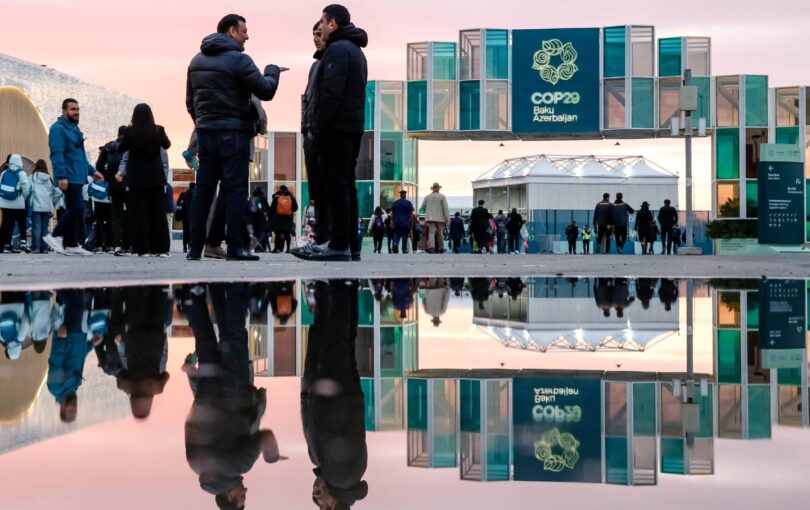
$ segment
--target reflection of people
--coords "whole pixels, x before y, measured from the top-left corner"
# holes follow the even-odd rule
[[[623,311],[631,305],[635,301],[635,297],[630,296],[629,293],[628,280],[625,278],[614,278],[613,293],[613,305],[615,308],[617,318],[623,318]]]
[[[636,294],[645,310],[649,308],[650,302],[654,295],[654,291],[657,281],[655,278],[640,278],[636,280]]]
[[[358,290],[356,284],[347,285],[342,281],[316,282],[315,297],[316,304],[313,324],[310,330],[301,393],[302,423],[311,461],[315,466],[312,499],[321,509],[348,509],[357,501],[366,497],[368,490],[367,483],[362,480],[367,466],[367,448],[365,438],[365,406],[355,354],[358,314]]]
[[[423,305],[426,313],[431,316],[433,325],[437,328],[441,323],[440,317],[447,311],[449,302],[450,292],[445,278],[429,278],[425,280],[424,287],[425,289],[424,294]]]
[[[392,302],[394,307],[399,313],[399,318],[404,319],[407,317],[407,313],[413,304],[413,287],[410,279],[402,278],[390,280]]]
[[[286,325],[290,318],[294,316],[298,303],[294,296],[293,291],[295,285],[295,281],[284,281],[280,282],[272,282],[268,284],[268,292],[270,299],[270,304],[274,318],[275,316],[281,325]]]
[[[661,282],[658,292],[659,299],[664,306],[666,311],[670,311],[673,304],[677,302],[679,294],[677,283],[675,280],[663,278]]]
[[[604,317],[610,317],[610,310],[612,309],[613,299],[613,279],[601,277],[603,278],[595,278],[594,283],[594,297],[596,306],[602,310]]]
[[[479,310],[484,310],[484,302],[488,301],[490,293],[490,282],[485,278],[469,278],[469,287],[471,296],[474,302],[477,302]]]
[[[246,321],[248,306],[248,285],[244,283],[210,284],[208,293],[201,285],[191,290],[188,310],[189,322],[194,335],[196,354],[187,356],[183,369],[188,377],[195,398],[185,424],[186,458],[192,470],[198,474],[201,488],[214,496],[218,507],[222,509],[244,508],[247,490],[243,482],[243,475],[251,469],[261,453],[266,462],[272,463],[281,459],[275,437],[271,430],[260,430],[259,426],[266,407],[265,391],[255,388],[250,367]],[[219,334],[215,331],[208,307],[206,294],[210,294]]]

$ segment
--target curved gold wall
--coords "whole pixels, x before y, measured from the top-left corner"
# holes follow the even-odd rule
[[[49,357],[52,341],[50,337],[45,351],[41,353],[36,353],[32,345],[22,350],[19,360],[9,360],[0,351],[0,424],[9,424],[17,422],[29,412],[36,400],[47,374]]]
[[[32,161],[43,159],[49,163],[48,130],[37,108],[23,90],[15,87],[0,87],[0,157],[4,162],[6,155],[13,153],[19,154]]]

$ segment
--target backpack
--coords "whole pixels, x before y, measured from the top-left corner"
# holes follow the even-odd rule
[[[282,216],[288,216],[292,215],[292,195],[277,195],[277,201],[276,214]]]
[[[0,315],[0,339],[3,343],[7,344],[11,342],[16,342],[18,338],[19,319],[16,313],[9,311]]]
[[[381,215],[375,215],[374,218],[372,226],[372,230],[376,232],[383,231],[385,228],[385,223]]]
[[[15,200],[20,196],[21,192],[19,170],[5,169],[0,176],[0,198],[8,200]]]
[[[283,317],[289,317],[292,313],[292,295],[281,295],[276,297],[276,311],[277,315]]]
[[[101,182],[94,182],[89,185],[88,190],[88,194],[91,199],[98,201],[104,201],[109,198],[108,187],[108,181],[103,181]]]

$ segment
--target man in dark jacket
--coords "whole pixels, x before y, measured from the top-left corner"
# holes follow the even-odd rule
[[[622,253],[627,239],[628,233],[629,214],[636,212],[633,208],[624,202],[622,193],[617,193],[615,202],[612,207],[612,220],[617,249],[618,253]]]
[[[272,253],[280,253],[284,251],[285,243],[288,252],[290,248],[291,237],[294,227],[294,216],[298,209],[298,205],[295,198],[285,185],[281,185],[279,189],[272,197],[272,201],[270,205],[270,211],[271,225],[272,229],[275,234],[275,247]]]
[[[365,123],[365,94],[367,78],[367,62],[362,50],[368,43],[367,33],[352,24],[349,11],[341,5],[333,4],[324,8],[320,26],[326,46],[317,73],[316,81],[317,99],[314,115],[315,140],[319,171],[324,177],[323,186],[330,191],[324,195],[326,204],[315,203],[318,208],[326,207],[325,212],[331,222],[329,243],[325,245],[314,245],[291,251],[296,256],[307,260],[334,261],[360,260],[360,248],[356,234],[358,213],[355,169]]]
[[[206,218],[216,192],[217,184],[221,182],[226,206],[228,258],[234,260],[259,260],[246,249],[245,211],[248,194],[248,170],[250,158],[250,142],[256,132],[257,111],[251,104],[251,94],[262,100],[269,101],[274,97],[282,69],[274,65],[267,65],[263,76],[250,57],[244,53],[244,43],[249,39],[244,17],[229,13],[218,23],[217,32],[203,39],[200,53],[193,58],[188,68],[186,106],[195,124],[199,147],[199,167],[192,209],[192,237],[187,259],[200,260],[206,237]]]
[[[459,248],[465,236],[465,230],[464,221],[459,212],[456,212],[454,216],[450,221],[450,231],[449,231],[451,243],[451,247],[454,253],[459,253]]]
[[[565,232],[566,237],[568,242],[568,254],[576,254],[576,242],[579,235],[579,229],[576,224],[576,220],[572,219],[570,224],[566,227]]]
[[[130,248],[128,227],[129,223],[126,202],[126,182],[119,183],[115,178],[123,156],[123,151],[118,149],[127,126],[119,126],[117,139],[109,142],[103,146],[96,164],[96,170],[103,175],[107,183],[111,207],[112,243],[115,255],[124,255],[128,253]]]
[[[524,221],[522,217],[518,212],[516,208],[512,208],[512,211],[507,216],[508,247],[507,252],[519,254],[521,249],[520,242],[520,234]]]
[[[470,228],[471,236],[477,245],[477,249],[474,253],[479,253],[486,252],[489,241],[487,234],[487,230],[489,226],[489,222],[490,214],[487,208],[484,207],[485,200],[478,200],[478,206],[472,210],[470,218]]]
[[[597,246],[595,252],[605,254],[609,252],[610,246],[610,231],[613,224],[612,215],[612,205],[609,200],[609,194],[604,192],[602,201],[597,203],[594,211],[593,220],[594,229],[597,234]]]
[[[660,208],[657,218],[660,225],[661,233],[662,254],[666,253],[667,255],[671,254],[673,242],[673,228],[678,222],[678,212],[676,208],[671,205],[671,200],[667,199],[664,202],[664,206]],[[664,246],[666,250],[664,252]]]

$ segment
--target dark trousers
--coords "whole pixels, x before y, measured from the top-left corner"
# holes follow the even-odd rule
[[[245,211],[248,194],[248,176],[250,153],[250,137],[248,133],[232,130],[197,130],[200,162],[192,201],[191,216],[191,243],[190,250],[195,253],[201,253],[206,239],[206,229],[207,219],[218,184],[222,182],[220,193],[224,194],[224,216],[227,227],[226,237],[229,253],[244,248],[246,241]]]
[[[388,230],[387,228],[386,232],[387,244],[388,253],[392,253],[393,240],[394,234],[393,230]]]
[[[316,138],[311,133],[304,136],[303,144],[305,163],[307,172],[309,197],[315,202],[315,242],[322,244],[330,240],[330,229],[328,211],[328,198],[324,183],[325,179],[321,168],[317,150]]]
[[[588,240],[584,240],[583,238],[582,242],[583,252],[585,254],[590,254],[590,243],[591,245],[590,239]]]
[[[274,252],[281,252],[285,251],[285,247],[286,245],[286,250],[290,250],[291,240],[291,234],[287,232],[283,232],[277,231],[275,234],[275,243]]]
[[[381,253],[383,240],[384,236],[384,231],[372,231],[373,239],[374,253]]]
[[[673,227],[661,226],[661,241],[662,249],[661,253],[671,254],[673,242]]]
[[[206,243],[212,247],[219,247],[225,241],[226,235],[226,194],[223,185],[220,185],[219,192],[216,196],[213,213],[209,210],[205,218],[211,217],[210,225],[208,225]]]
[[[509,233],[508,240],[508,251],[513,252],[520,253],[520,235],[519,231],[514,231]]]
[[[94,202],[95,221],[96,247],[106,250],[115,246],[114,242],[112,222],[112,207],[110,203]]]
[[[482,252],[488,248],[489,239],[487,235],[486,230],[473,230],[472,235],[473,239],[477,245],[477,252]]]
[[[614,235],[616,243],[618,253],[622,253],[628,236],[628,229],[627,225],[614,225]]]
[[[610,251],[611,237],[610,226],[606,225],[597,225],[597,248],[595,252],[605,254]]]
[[[328,192],[328,216],[331,222],[331,232],[330,247],[336,250],[350,249],[353,253],[360,250],[356,233],[358,216],[358,208],[355,175],[355,169],[361,141],[362,133],[323,132],[318,134],[316,141],[318,156],[318,165],[324,177],[325,188]],[[319,207],[316,200],[316,212]]]
[[[399,253],[399,248],[400,242],[402,247],[402,253],[406,254],[408,253],[409,229],[408,227],[395,227],[394,231],[393,244],[393,253]]]
[[[168,225],[164,208],[164,191],[162,187],[155,188],[130,188],[130,210],[132,251],[137,254],[155,254],[168,253],[170,243]]]
[[[52,236],[63,238],[63,246],[66,248],[73,247],[77,247],[84,234],[84,223],[85,205],[82,194],[82,184],[68,184],[67,189],[64,193],[65,199],[65,211],[54,230]]]
[[[498,252],[500,254],[507,252],[506,243],[506,232],[502,232],[496,232],[497,246]]]
[[[187,253],[188,246],[190,242],[190,223],[185,217],[182,221],[183,237],[182,244],[183,242],[183,251]]]
[[[19,229],[21,241],[25,240],[26,232],[26,209],[10,209],[2,208],[2,223],[0,226],[0,248],[11,246],[15,225]]]
[[[111,218],[112,240],[112,246],[126,250],[130,250],[129,227],[129,212],[127,206],[127,196],[125,191],[116,191],[110,193],[111,205]]]
[[[459,249],[461,244],[462,239],[460,238],[452,238],[450,239],[451,245],[451,250],[455,253],[459,253]]]
[[[572,239],[568,239],[568,253],[571,254],[576,254],[576,238]]]

